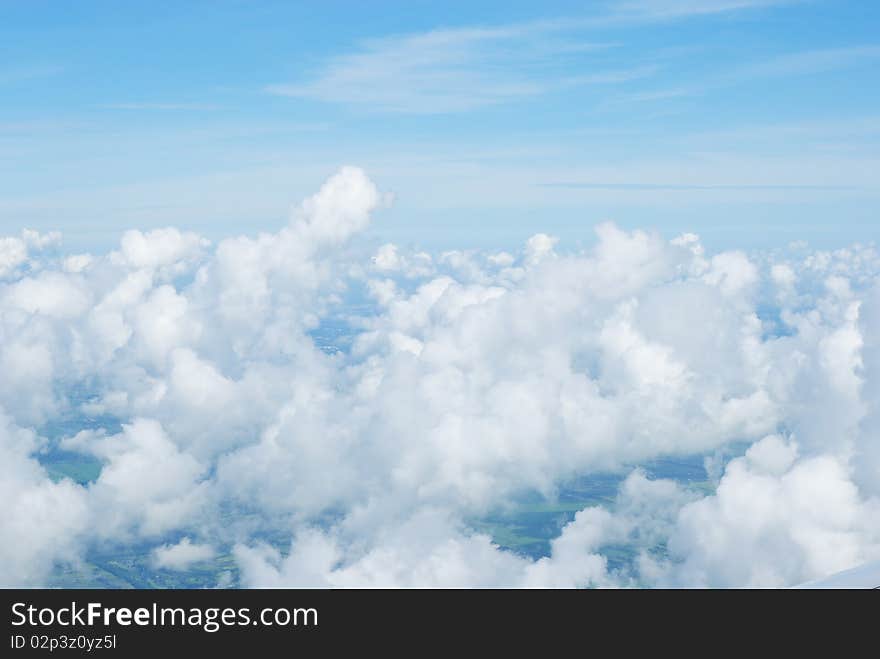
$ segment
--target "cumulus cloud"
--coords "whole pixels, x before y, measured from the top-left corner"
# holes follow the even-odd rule
[[[23,241],[19,239],[11,237],[4,237],[0,243],[0,275],[6,275],[20,265],[25,262],[27,255],[26,247]]]
[[[32,456],[41,444],[33,431],[18,427],[0,411],[0,498],[3,508],[0,529],[0,583],[7,587],[32,585],[43,581],[55,563],[76,561],[81,548],[80,541],[88,522],[88,504],[85,492],[70,481],[53,482]]]
[[[672,556],[682,560],[667,567],[670,584],[775,587],[800,583],[816,576],[834,573],[876,557],[880,548],[880,511],[877,500],[863,500],[845,465],[825,454],[797,461],[795,447],[776,436],[770,436],[752,446],[744,456],[730,463],[714,495],[686,505],[680,511],[669,542]]]
[[[4,515],[0,535],[0,580],[9,585],[44,583],[56,565],[78,562],[105,544],[148,546],[154,567],[182,570],[231,551],[243,585],[596,587],[646,585],[788,586],[880,557],[877,438],[880,384],[878,253],[864,245],[831,252],[707,253],[694,233],[671,238],[600,224],[592,248],[574,253],[546,234],[534,235],[516,252],[451,251],[435,255],[390,244],[370,247],[359,238],[386,199],[362,170],[346,166],[299,206],[278,232],[226,238],[215,245],[179,229],[124,232],[119,248],[105,255],[58,254],[58,239],[27,232],[0,241],[0,393]],[[538,558],[506,549],[473,523],[531,492],[552,501],[568,481],[619,473],[618,495],[604,505],[584,504]],[[101,464],[100,474],[86,483],[50,479],[39,461],[56,449],[85,455]],[[706,456],[708,481],[691,485],[650,474],[638,465],[676,456]],[[325,352],[316,337],[331,322],[346,323],[346,349]],[[632,560],[613,560],[624,546]]]
[[[118,258],[127,265],[136,268],[155,268],[172,265],[182,265],[186,260],[196,257],[201,249],[209,243],[192,232],[182,233],[174,228],[164,228],[145,233],[135,230],[128,231],[122,236]]]
[[[19,269],[32,265],[32,257],[43,250],[58,245],[62,237],[57,231],[44,234],[28,229],[24,229],[19,236],[0,236],[0,280],[14,273]]]
[[[463,587],[499,587],[516,583],[528,562],[512,554],[498,550],[485,535],[465,534],[444,514],[433,511],[423,511],[398,524],[377,529],[372,543],[365,547],[357,540],[346,542],[339,531],[329,532],[307,528],[296,535],[286,556],[267,546],[237,546],[235,552],[242,567],[245,584],[254,587],[274,586],[294,583],[309,587],[447,587],[454,584]]]
[[[209,545],[193,543],[188,537],[184,537],[181,541],[173,545],[166,544],[153,550],[153,562],[156,567],[174,570],[185,570],[197,563],[207,561],[215,556],[215,550]]]

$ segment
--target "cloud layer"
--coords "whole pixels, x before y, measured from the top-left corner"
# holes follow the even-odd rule
[[[772,254],[706,253],[695,234],[672,238],[602,224],[591,250],[565,254],[550,235],[537,234],[518,253],[454,251],[433,255],[386,244],[373,251],[359,236],[386,199],[361,170],[345,167],[302,203],[279,232],[228,238],[217,244],[175,229],[126,232],[109,255],[61,254],[58,236],[28,233],[0,239],[0,470],[4,507],[0,537],[0,584],[40,585],[57,565],[76,564],[97,548],[111,544],[149,547],[156,568],[182,569],[228,550],[236,560],[242,585],[405,586],[781,586],[804,581],[880,557],[878,406],[880,402],[880,255],[870,246],[816,253],[799,246]],[[552,499],[565,481],[611,471],[625,474],[613,503],[581,509],[551,543],[549,554],[536,560],[501,548],[470,523],[529,491]],[[637,466],[661,457],[705,455],[711,482],[700,488],[649,475]],[[40,458],[59,450],[100,460],[100,474],[87,484],[51,479]],[[322,350],[317,337],[335,322],[344,324],[352,342],[342,350]],[[608,547],[627,546],[637,558],[625,567],[611,565]]]

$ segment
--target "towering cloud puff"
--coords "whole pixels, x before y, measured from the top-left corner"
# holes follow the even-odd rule
[[[528,238],[520,254],[458,250],[432,255],[385,243],[371,256],[361,234],[386,199],[360,169],[346,166],[300,205],[276,233],[230,237],[213,246],[196,234],[174,229],[124,232],[119,249],[105,255],[57,255],[57,237],[26,232],[0,241],[0,387],[3,512],[0,541],[0,581],[7,584],[43,584],[57,564],[80,560],[104,544],[146,543],[156,569],[178,569],[232,551],[244,585],[511,585],[573,587],[628,585],[786,585],[813,578],[880,555],[878,507],[879,259],[873,248],[747,255],[737,251],[707,254],[693,233],[671,239],[601,223],[592,249],[572,254],[544,233]],[[469,523],[529,490],[553,497],[564,480],[610,470],[627,474],[613,503],[580,511],[537,561],[501,549]],[[705,454],[713,480],[702,490],[647,476],[636,466],[661,456]],[[37,459],[59,449],[91,455],[104,466],[90,484],[50,480]],[[314,337],[343,322],[348,328],[344,350],[322,350]],[[637,557],[629,567],[610,566],[607,547],[628,545]]]

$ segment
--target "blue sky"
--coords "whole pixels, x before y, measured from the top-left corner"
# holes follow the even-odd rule
[[[698,232],[710,247],[769,247],[801,239],[823,248],[874,239],[880,188],[880,2],[830,0],[630,0],[599,2],[128,2],[0,1],[0,233],[17,233],[22,227],[62,231],[68,246],[101,250],[112,245],[124,229],[175,225],[212,237],[277,228],[293,205],[342,164],[359,165],[396,200],[372,228],[373,238],[435,248],[517,245],[537,230],[552,233],[571,246],[592,242],[592,225],[610,218],[625,227],[655,228],[670,236],[683,231]]]

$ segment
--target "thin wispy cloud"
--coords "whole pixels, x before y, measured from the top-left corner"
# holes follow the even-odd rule
[[[861,45],[849,47],[817,49],[773,55],[752,62],[725,72],[715,72],[713,78],[700,82],[696,82],[686,87],[640,91],[616,95],[603,101],[601,106],[613,108],[632,103],[669,100],[700,95],[766,78],[793,78],[799,76],[827,73],[865,64],[880,59],[880,45]]]
[[[562,80],[561,83],[570,85],[593,84],[611,84],[627,82],[650,76],[660,68],[655,65],[644,65],[625,69],[605,71],[602,72],[575,76]]]
[[[15,84],[32,80],[50,77],[60,74],[66,69],[62,66],[49,64],[51,65],[40,65],[24,66],[5,68],[0,68],[0,84]]]
[[[819,49],[785,54],[773,57],[746,67],[738,73],[738,77],[783,77],[827,72],[874,60],[880,59],[880,45],[870,44],[837,48]]]
[[[100,109],[119,110],[146,111],[210,111],[220,109],[217,105],[197,103],[174,103],[152,102],[124,102],[122,103],[114,103],[102,104],[98,106]]]
[[[592,52],[609,48],[609,44],[591,42],[575,36],[558,34],[561,23],[542,22],[527,25],[441,30],[368,41],[363,44],[360,51],[331,58],[313,79],[304,82],[268,85],[267,91],[272,94],[369,107],[383,111],[410,113],[441,113],[461,111],[537,95],[575,84],[606,84],[625,81],[647,74],[645,67],[612,71],[596,70],[582,76],[575,76],[559,70],[560,60],[588,55]]]
[[[613,19],[622,20],[646,21],[678,19],[692,17],[733,12],[742,10],[768,8],[778,6],[796,4],[803,0],[623,0],[612,5],[610,15]]]
[[[572,182],[547,182],[535,184],[540,187],[576,189],[615,190],[665,190],[688,191],[712,191],[725,190],[736,191],[771,190],[854,190],[853,186],[810,184],[710,184],[703,185],[683,184],[649,183],[621,183],[599,182]]]
[[[869,115],[818,120],[771,122],[763,124],[749,124],[725,130],[697,131],[683,138],[687,140],[706,143],[739,144],[755,142],[765,143],[781,140],[787,143],[793,143],[800,148],[806,144],[831,140],[854,140],[856,144],[864,144],[880,137],[880,116]]]
[[[671,101],[696,95],[701,92],[695,89],[673,88],[669,89],[655,89],[643,91],[619,94],[613,96],[605,99],[597,106],[599,110],[614,111],[618,110],[622,107],[630,106],[634,104],[651,103],[660,103]]]
[[[609,70],[607,63],[588,59],[590,53],[618,46],[595,39],[593,31],[611,25],[661,21],[790,4],[790,0],[639,0],[606,4],[597,14],[495,26],[442,29],[364,41],[356,51],[329,58],[315,74],[300,81],[270,84],[264,90],[272,94],[399,113],[432,114],[458,112],[542,95],[579,85],[620,84],[652,75],[658,67],[636,62]],[[584,72],[572,75],[573,68]]]

